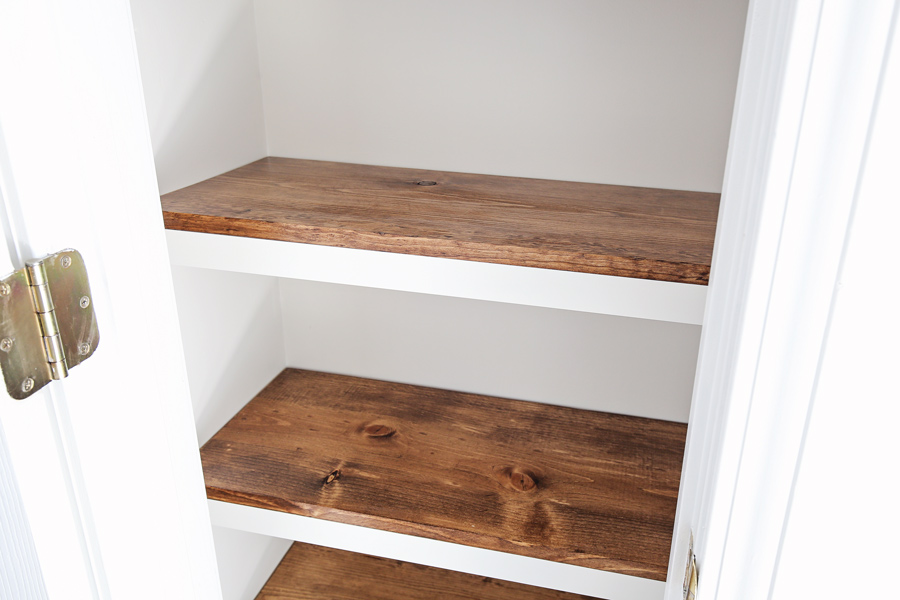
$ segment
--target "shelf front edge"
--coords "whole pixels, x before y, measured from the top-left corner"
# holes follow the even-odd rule
[[[166,230],[170,262],[175,265],[428,294],[697,325],[702,324],[707,292],[706,286],[460,260],[325,246],[252,238],[171,230]]]
[[[572,593],[618,600],[647,600],[662,597],[665,583],[658,581],[551,561],[402,534],[213,500],[208,500],[212,525],[339,549],[520,583]]]

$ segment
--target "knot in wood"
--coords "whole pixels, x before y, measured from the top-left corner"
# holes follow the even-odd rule
[[[341,477],[341,470],[337,469],[328,474],[328,475],[325,479],[325,483],[326,485],[330,484]]]
[[[527,492],[536,488],[539,482],[539,477],[533,470],[519,467],[504,467],[496,471],[502,484],[506,487],[513,490],[521,492]]]
[[[385,438],[393,436],[396,432],[395,429],[386,425],[377,423],[366,426],[364,429],[365,434],[370,437],[381,438]]]
[[[528,491],[536,487],[536,481],[528,473],[517,471],[513,471],[510,476],[510,481],[513,487],[521,491]]]

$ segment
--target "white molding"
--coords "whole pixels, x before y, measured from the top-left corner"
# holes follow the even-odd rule
[[[790,508],[779,550],[777,571],[769,599],[829,598],[851,588],[855,598],[886,598],[896,594],[895,572],[900,560],[900,518],[896,510],[896,459],[900,454],[900,436],[896,435],[900,414],[897,390],[897,366],[900,362],[900,314],[897,310],[897,278],[886,275],[894,261],[900,207],[894,194],[900,149],[900,3],[894,9],[890,49],[881,79],[879,95],[855,195],[851,222],[832,299],[827,335],[822,351],[800,459],[791,495]],[[837,563],[841,566],[823,577],[823,566]]]
[[[77,474],[70,471],[67,463],[65,429],[59,418],[62,393],[52,394],[50,388],[43,388],[25,402],[12,400],[0,391],[0,459],[4,464],[0,476],[3,480],[2,507],[5,514],[0,525],[4,548],[0,555],[3,564],[0,586],[14,586],[15,590],[3,590],[10,595],[0,594],[0,598],[49,598],[65,597],[74,600],[97,600],[99,589],[105,589],[102,565],[92,554],[92,531],[85,527],[77,490]],[[4,112],[0,101],[0,222],[4,244],[0,252],[0,273],[7,274],[25,266],[22,254],[28,247],[28,233],[20,224],[22,208],[19,202],[17,182],[2,125]],[[10,39],[0,33],[0,41]],[[5,71],[0,60],[0,75]]]
[[[707,286],[590,274],[440,258],[304,244],[280,241],[169,230],[167,234],[170,259],[175,265],[266,275],[288,278],[438,295],[690,324],[702,324]]]
[[[209,500],[210,515],[214,525],[299,541],[311,544],[377,556],[573,593],[599,597],[609,600],[655,600],[661,598],[664,586],[662,582],[572,565],[424,538],[230,503]]]
[[[884,54],[893,3],[885,1],[868,3],[756,0],[751,2],[711,278],[709,301],[701,345],[666,593],[667,600],[680,599],[689,536],[693,530],[700,573],[699,597],[708,598],[765,598],[769,595],[813,389],[839,264]]]
[[[0,598],[14,598],[20,600],[47,600],[47,593],[31,531],[7,447],[2,420],[0,423]]]
[[[191,409],[146,118],[129,4],[120,0],[0,2],[0,121],[5,149],[3,177],[16,254],[22,258],[37,257],[69,247],[77,248],[85,258],[102,341],[90,360],[72,370],[69,377],[16,406],[3,399],[4,423],[9,440],[14,422],[19,438],[33,437],[57,423],[57,438],[38,450],[63,456],[62,470],[70,475],[71,496],[61,493],[28,496],[24,472],[35,471],[30,479],[49,478],[40,468],[53,459],[23,454],[15,465],[50,598],[221,598],[213,542]],[[80,523],[85,538],[84,549],[68,547],[61,560],[52,565],[41,556],[38,531],[63,518]],[[94,592],[67,591],[66,575],[89,554]]]

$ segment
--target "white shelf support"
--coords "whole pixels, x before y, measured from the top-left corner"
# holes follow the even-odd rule
[[[418,537],[224,502],[209,500],[209,506],[212,523],[217,526],[246,531],[328,547],[446,569],[572,593],[605,598],[609,600],[659,600],[663,596],[664,582],[480,548],[470,547],[442,541]]]
[[[175,265],[428,294],[698,325],[702,324],[706,298],[706,286],[439,258],[240,237],[170,230],[167,234],[170,260]]]

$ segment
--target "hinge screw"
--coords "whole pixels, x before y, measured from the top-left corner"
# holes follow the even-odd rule
[[[63,268],[68,268],[71,266],[72,260],[70,256],[66,255],[67,256],[63,256],[61,260],[61,264]]]
[[[9,352],[12,348],[13,344],[13,340],[10,338],[3,338],[0,342],[0,351]]]
[[[22,385],[22,388],[23,392],[29,392],[33,389],[34,385],[34,380],[30,377],[25,379]]]
[[[79,303],[81,307],[81,308],[86,309],[90,304],[90,298],[87,296],[82,296]]]
[[[7,296],[11,293],[11,289],[9,285],[8,284],[4,282],[4,283],[0,284],[0,296]]]
[[[79,354],[83,356],[88,354],[90,352],[91,348],[90,344],[86,343],[83,343],[78,346]]]

